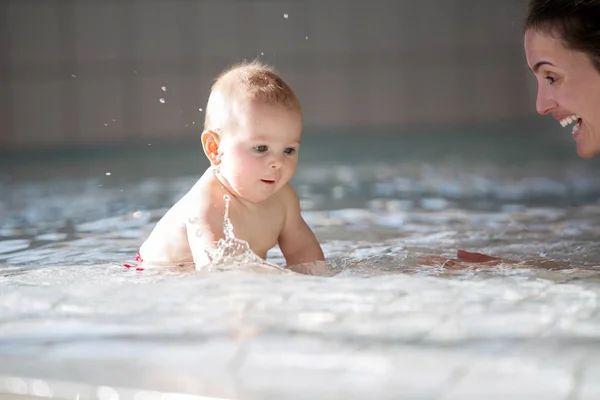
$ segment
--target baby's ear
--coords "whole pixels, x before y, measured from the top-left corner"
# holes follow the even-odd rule
[[[211,130],[205,130],[202,134],[201,138],[203,149],[207,157],[210,161],[212,165],[218,165],[220,162],[220,158],[218,157],[219,151],[219,135],[215,132]]]

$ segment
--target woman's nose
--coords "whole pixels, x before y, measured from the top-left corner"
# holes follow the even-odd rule
[[[536,109],[538,113],[542,115],[547,114],[554,108],[557,107],[557,104],[553,97],[548,93],[548,90],[539,86],[536,101]]]

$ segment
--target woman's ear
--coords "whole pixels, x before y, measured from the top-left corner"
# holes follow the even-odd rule
[[[216,165],[220,164],[219,149],[219,135],[215,132],[211,130],[205,130],[202,134],[201,138],[203,149],[207,157],[212,165]]]

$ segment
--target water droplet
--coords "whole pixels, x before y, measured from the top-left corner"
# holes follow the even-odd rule
[[[136,74],[137,74],[137,70],[134,70],[133,73]]]
[[[284,13],[283,16],[285,19],[288,19],[289,15],[286,13]]]
[[[42,380],[34,380],[32,383],[32,387],[31,394],[35,395],[37,397],[53,397],[52,394],[53,394],[48,383]]]
[[[74,78],[76,78],[76,75],[74,74],[70,75]]]
[[[105,175],[107,176],[111,176],[111,172],[106,172]]]
[[[96,390],[96,394],[99,399],[100,400],[118,400],[120,397],[118,392],[114,389],[110,387],[106,386],[101,386]]]
[[[195,121],[193,121],[192,124],[195,124]]]
[[[165,86],[163,86],[161,87],[162,91],[166,91],[167,89],[167,87]]]
[[[262,55],[260,56],[264,56],[264,52],[259,53]]]
[[[105,123],[104,126],[108,126],[108,123]]]
[[[7,377],[4,383],[4,387],[10,392],[16,394],[21,394],[25,395],[28,393],[28,389],[27,384],[23,379],[14,377],[16,378],[9,377],[8,379]]]
[[[151,143],[149,143],[148,146],[151,146]]]
[[[112,119],[113,122],[116,122],[116,119]]]
[[[163,98],[161,98],[159,99],[160,103],[164,103],[163,104],[165,103],[165,99]]]
[[[308,36],[307,37],[306,35],[305,40],[308,40]]]
[[[204,110],[201,108],[197,109],[201,112]]]
[[[185,127],[189,127],[188,123],[187,125],[186,123]]]

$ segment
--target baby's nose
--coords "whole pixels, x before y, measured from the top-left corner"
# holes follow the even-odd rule
[[[270,167],[274,169],[277,169],[281,168],[282,164],[282,162],[280,158],[273,158],[270,163]]]

